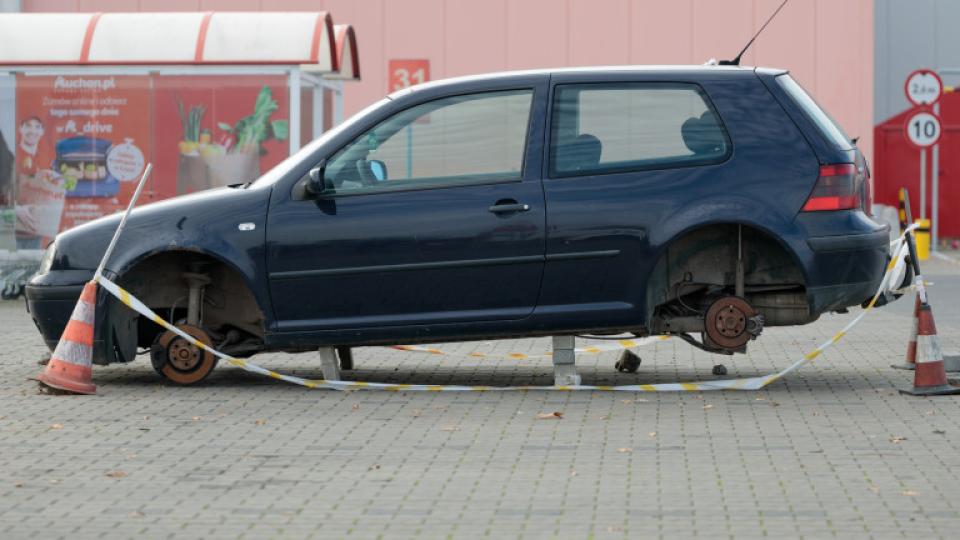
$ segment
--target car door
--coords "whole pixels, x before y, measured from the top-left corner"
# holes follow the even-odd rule
[[[544,203],[540,177],[545,82],[538,79],[518,85],[492,85],[418,101],[415,93],[407,98],[411,105],[388,116],[331,154],[322,162],[325,191],[317,196],[296,197],[271,209],[267,227],[269,280],[278,331],[304,331],[525,318],[535,309],[544,262]]]
[[[731,142],[705,91],[697,83],[656,80],[645,75],[625,76],[616,73],[602,79],[584,80],[571,74],[553,77],[549,149],[545,149],[546,169],[544,184],[548,214],[547,260],[538,312],[563,313],[567,320],[578,320],[580,324],[635,325],[647,289],[646,279],[654,263],[650,240],[657,235],[659,225],[684,208],[683,203],[716,182],[718,166],[732,154]]]

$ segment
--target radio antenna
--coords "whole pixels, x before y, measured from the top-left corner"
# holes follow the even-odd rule
[[[741,56],[746,52],[756,39],[770,23],[787,3],[790,0],[784,0],[781,4],[768,19],[764,24],[749,41],[736,57],[732,60],[721,60],[718,65],[725,65],[740,66]]]

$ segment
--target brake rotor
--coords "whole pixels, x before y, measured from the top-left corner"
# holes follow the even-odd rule
[[[705,318],[705,331],[709,339],[718,346],[729,349],[737,349],[746,344],[755,335],[748,330],[749,321],[757,315],[756,310],[742,298],[734,296],[725,296],[715,301],[708,309]]]
[[[218,359],[211,352],[201,349],[172,331],[168,331],[159,336],[151,351],[151,355],[154,367],[162,376],[175,383],[187,385],[196,383],[206,378],[216,365]],[[202,329],[190,325],[180,324],[178,328],[206,345],[212,345],[210,338]]]

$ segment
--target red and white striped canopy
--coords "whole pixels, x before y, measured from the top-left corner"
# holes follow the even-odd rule
[[[338,78],[353,79],[360,75],[354,30],[345,24],[343,40],[336,40],[331,17],[327,12],[178,12],[174,13],[26,13],[0,14],[0,34],[3,44],[0,48],[0,66],[97,65],[297,65],[313,71],[328,73]],[[347,73],[339,73],[339,58],[345,58],[349,64]],[[337,41],[343,41],[345,50],[338,50]]]

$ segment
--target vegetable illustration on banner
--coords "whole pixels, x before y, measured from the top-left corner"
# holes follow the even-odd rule
[[[184,104],[178,97],[178,108],[183,136],[179,143],[180,157],[179,161],[177,193],[185,193],[255,180],[261,173],[261,157],[267,154],[264,142],[272,140],[287,140],[289,133],[289,120],[272,118],[279,112],[280,105],[273,97],[273,92],[269,86],[262,86],[255,99],[252,114],[241,118],[234,124],[223,121],[215,122],[220,134],[215,141],[211,130],[203,127],[208,105],[201,103]]]

